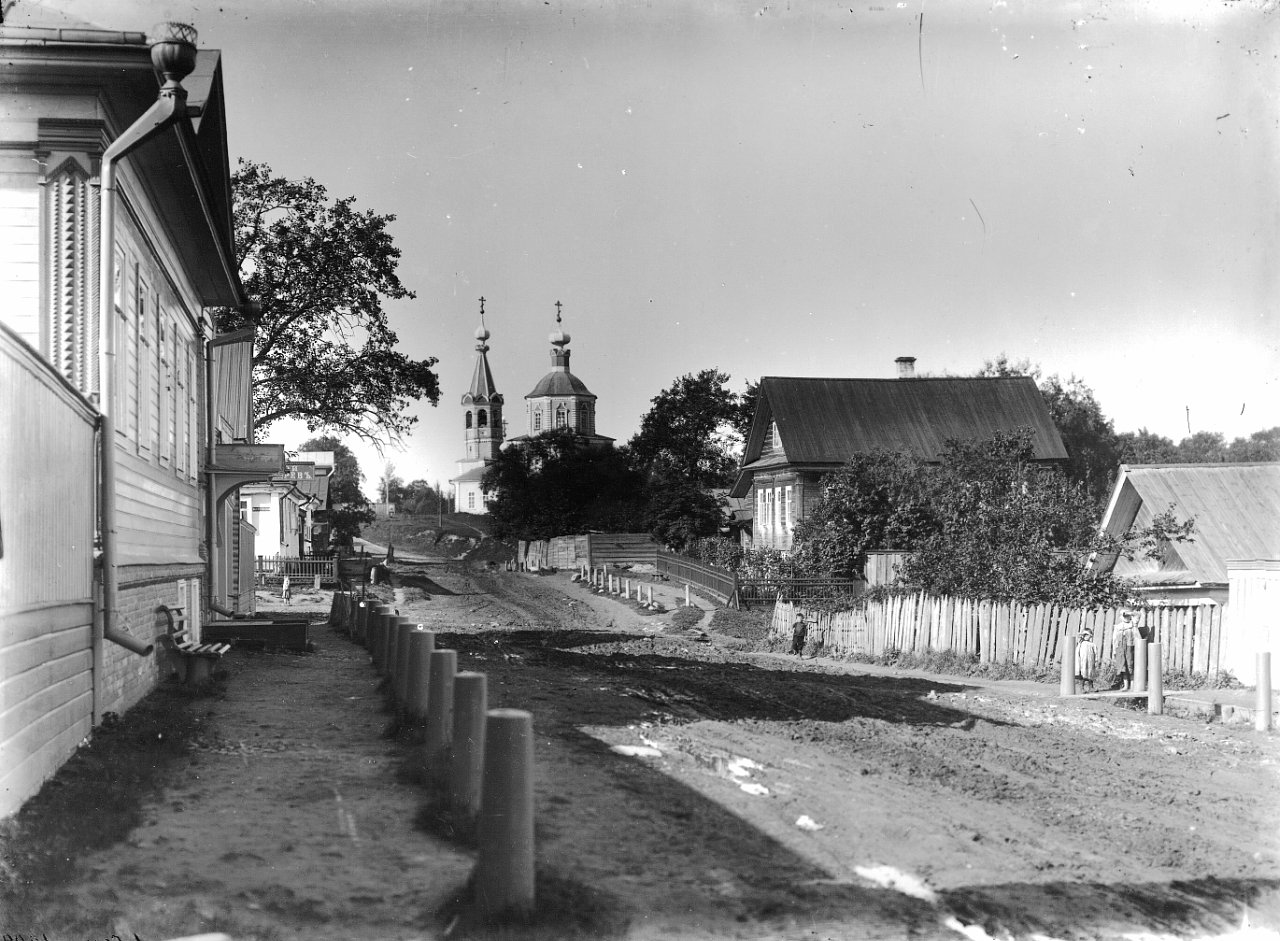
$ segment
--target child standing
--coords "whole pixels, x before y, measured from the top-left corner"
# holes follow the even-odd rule
[[[287,604],[291,604],[291,586],[290,579],[287,575],[283,578],[281,599]]]
[[[1075,693],[1093,692],[1097,666],[1097,649],[1092,639],[1092,632],[1088,629],[1084,629],[1078,636],[1075,657],[1076,674],[1075,679]]]

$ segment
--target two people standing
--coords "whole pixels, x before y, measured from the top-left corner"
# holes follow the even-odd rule
[[[1114,661],[1116,681],[1111,690],[1133,690],[1136,641],[1140,635],[1145,640],[1148,636],[1146,630],[1138,626],[1136,612],[1129,608],[1123,608],[1117,622],[1114,637]],[[1075,654],[1077,692],[1093,692],[1094,681],[1098,667],[1098,651],[1093,639],[1092,631],[1086,628],[1078,636]]]

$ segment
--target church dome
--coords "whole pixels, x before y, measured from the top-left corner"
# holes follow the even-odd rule
[[[525,398],[535,398],[551,396],[566,396],[571,395],[595,397],[580,379],[566,370],[554,370],[543,377]]]

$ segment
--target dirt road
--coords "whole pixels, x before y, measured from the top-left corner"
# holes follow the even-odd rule
[[[396,590],[401,611],[439,631],[438,644],[459,650],[459,667],[488,673],[491,705],[530,709],[536,720],[538,865],[552,887],[543,925],[504,937],[733,938],[1192,938],[1224,933],[1245,923],[1280,930],[1280,842],[1276,822],[1280,749],[1271,735],[1095,704],[805,663],[710,642],[568,580],[450,566],[401,566]],[[317,654],[232,653],[226,697],[209,702],[208,728],[188,765],[127,844],[85,857],[82,878],[53,893],[60,907],[116,915],[110,930],[145,939],[222,929],[237,938],[438,938],[449,933],[441,909],[469,874],[472,852],[412,827],[425,795],[406,770],[414,749],[382,735],[388,717],[363,650],[323,632]]]

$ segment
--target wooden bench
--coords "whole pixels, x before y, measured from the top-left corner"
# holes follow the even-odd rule
[[[199,643],[192,640],[186,626],[188,620],[183,607],[171,607],[161,604],[160,609],[165,615],[168,621],[168,639],[173,649],[181,654],[185,668],[185,682],[195,684],[208,680],[213,666],[232,647],[227,643]]]

